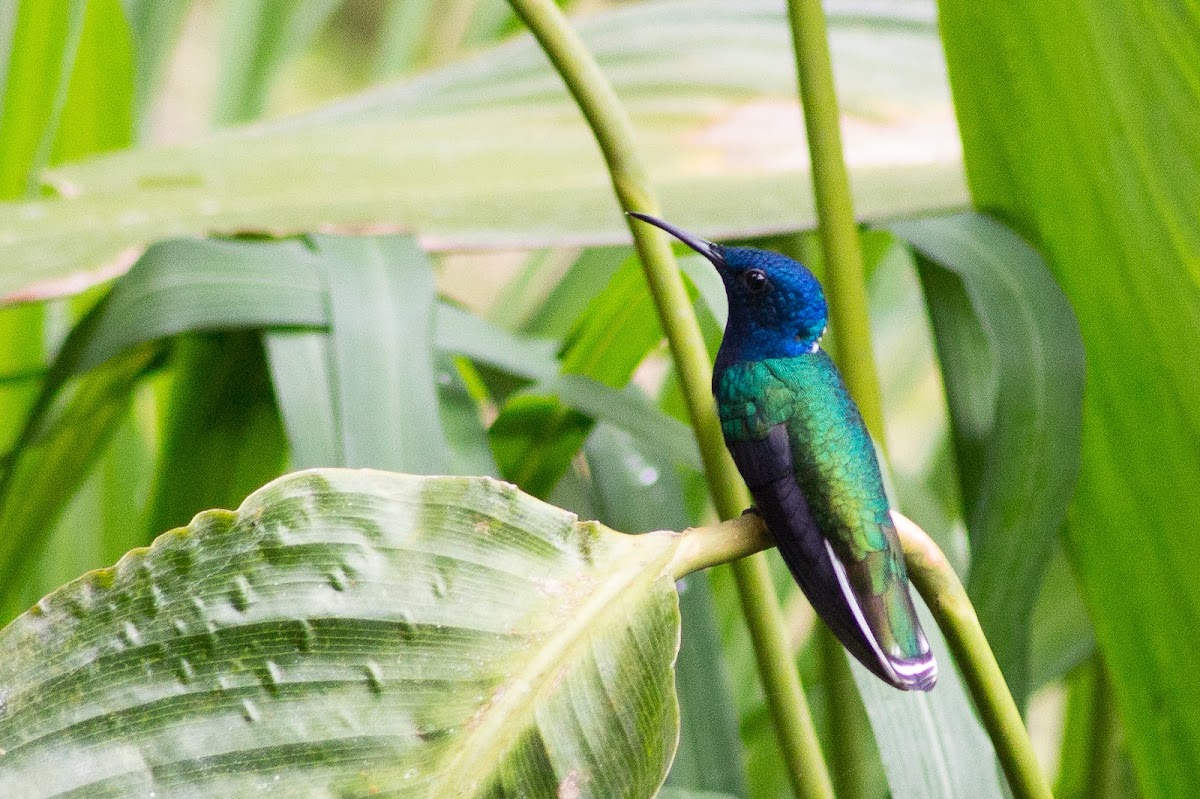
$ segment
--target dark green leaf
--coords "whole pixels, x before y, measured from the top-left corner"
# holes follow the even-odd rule
[[[186,335],[174,344],[171,395],[165,406],[160,461],[156,477],[149,532],[182,526],[203,509],[236,505],[253,490],[283,473],[287,445],[272,392],[260,337],[254,332],[240,331]]]
[[[1012,232],[985,216],[963,214],[895,223],[889,228],[922,254],[920,270],[933,325],[955,439],[967,526],[972,551],[967,589],[1016,701],[1022,707],[1030,691],[1029,654],[1031,619],[1045,569],[1074,491],[1079,471],[1084,359],[1078,324],[1070,306],[1039,255]]]

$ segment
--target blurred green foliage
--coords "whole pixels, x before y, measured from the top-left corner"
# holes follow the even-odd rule
[[[13,0],[0,6],[0,194],[0,388],[0,609],[6,622],[51,589],[215,505],[233,506],[257,485],[292,467],[370,465],[414,472],[503,475],[536,494],[628,533],[700,523],[707,511],[684,432],[657,419],[680,415],[678,392],[646,290],[627,249],[599,158],[553,73],[500,0],[299,0],[267,4],[229,0]],[[975,206],[1011,226],[1040,256],[1008,232],[956,238],[957,256],[916,248],[947,267],[922,266],[886,231],[868,230],[872,312],[899,506],[927,527],[964,573],[1016,692],[1054,706],[1030,721],[1066,796],[1190,797],[1200,792],[1200,711],[1187,664],[1200,606],[1192,521],[1200,508],[1192,342],[1200,328],[1196,154],[1188,124],[1200,115],[1196,8],[1165,5],[1136,16],[1132,4],[996,7],[942,0],[940,24],[926,1],[828,4],[856,203],[865,221]],[[578,2],[578,25],[633,113],[672,219],[712,237],[787,248],[821,270],[807,229],[813,218],[780,2]],[[727,574],[690,578],[682,595],[684,643],[677,669],[683,736],[670,786],[766,799],[788,792]],[[1071,436],[1047,433],[1045,399],[1075,388],[1071,336],[1045,324],[1056,281],[1078,316],[1086,358],[1081,490],[1069,507],[1064,547],[1055,542],[1073,485]],[[802,600],[780,570],[797,656],[814,708],[850,683],[832,684]],[[884,762],[911,747],[913,762],[938,762],[929,739],[875,728]],[[697,306],[713,344],[725,311],[706,274],[691,268]],[[883,799],[880,763],[869,745],[860,764],[863,795]],[[964,745],[962,759],[987,756],[986,741]],[[953,116],[962,124],[968,195]],[[933,739],[951,716],[932,708]],[[188,233],[236,238],[159,242]],[[891,796],[941,795],[908,792],[892,774]]]

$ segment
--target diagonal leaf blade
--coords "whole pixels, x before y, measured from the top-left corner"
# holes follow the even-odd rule
[[[1200,448],[1196,444],[1200,421],[1200,374],[1193,355],[1200,347],[1200,222],[1194,198],[1200,194],[1200,153],[1190,133],[1200,112],[1200,13],[1194,3],[994,4],[941,0],[940,15],[975,205],[998,213],[1040,249],[1078,315],[1088,355],[1089,377],[1084,410],[1083,462],[1078,491],[1068,523],[1066,549],[1080,585],[1112,685],[1142,794],[1148,797],[1200,796],[1200,714],[1195,713],[1195,644],[1200,632],[1200,541],[1194,531],[1200,512]]]

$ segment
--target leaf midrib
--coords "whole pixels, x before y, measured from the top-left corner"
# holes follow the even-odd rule
[[[668,576],[666,567],[680,539],[678,534],[656,532],[639,536],[629,544],[637,548],[648,548],[654,539],[658,550],[642,555],[635,568],[627,567],[615,572],[602,582],[568,616],[571,621],[545,641],[537,654],[516,675],[500,684],[491,701],[479,714],[474,729],[464,737],[440,769],[443,775],[433,786],[429,795],[432,799],[473,796],[501,766],[507,755],[534,718],[534,710],[546,693],[555,689],[548,677],[574,662],[571,656],[577,648],[608,628],[607,619],[621,616],[624,608],[645,595],[654,582]],[[611,552],[608,563],[620,562],[619,552]]]

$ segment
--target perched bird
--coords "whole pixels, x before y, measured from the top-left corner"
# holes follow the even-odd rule
[[[866,668],[894,687],[907,690],[931,690],[936,680],[937,667],[910,598],[905,564],[870,437],[834,363],[819,345],[827,324],[827,309],[821,286],[809,269],[786,256],[753,248],[729,247],[705,241],[655,217],[631,212],[634,217],[661,228],[708,259],[720,274],[728,297],[728,320],[715,364],[713,382],[724,439],[781,554],[812,606],[843,644]]]

